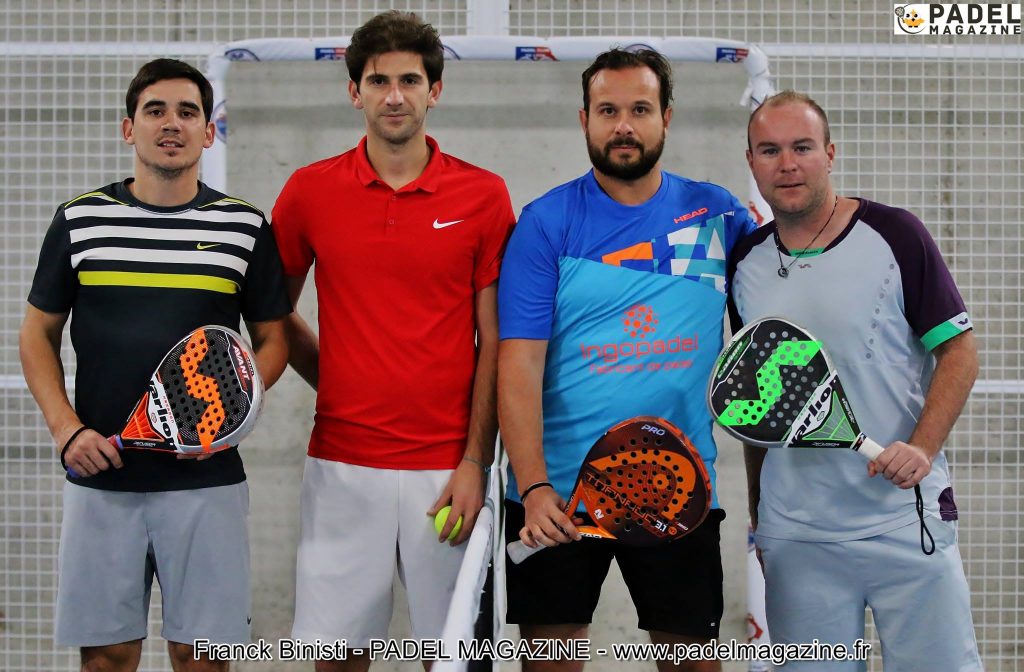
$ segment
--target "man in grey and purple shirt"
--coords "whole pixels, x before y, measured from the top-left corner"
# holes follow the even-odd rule
[[[734,328],[770,315],[787,318],[816,335],[832,355],[862,430],[887,449],[868,466],[856,452],[814,449],[768,451],[746,447],[751,515],[765,572],[767,619],[773,640],[782,643],[821,641],[848,645],[864,637],[864,608],[872,607],[886,669],[981,670],[970,609],[969,593],[956,543],[956,508],[942,445],[964,405],[978,371],[975,339],[965,305],[934,241],[918,218],[906,211],[866,200],[835,195],[830,175],[835,154],[824,111],[807,96],[789,91],[771,97],[752,115],[748,127],[748,164],[776,219],[737,244],[729,263],[730,313]],[[791,663],[786,670],[864,670],[863,661]],[[919,485],[925,514],[919,528],[913,488]]]

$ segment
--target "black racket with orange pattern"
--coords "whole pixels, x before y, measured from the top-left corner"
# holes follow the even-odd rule
[[[694,530],[706,518],[711,502],[710,479],[701,457],[688,438],[670,422],[653,416],[640,416],[622,422],[609,429],[591,448],[584,461],[565,512],[571,516],[581,503],[596,524],[576,527],[586,537],[614,540],[632,546],[651,546],[679,539]],[[513,541],[507,547],[510,559],[517,564],[546,547],[530,548],[521,541]]]
[[[263,402],[264,387],[255,365],[254,354],[243,338],[231,329],[209,324],[195,330],[179,341],[163,358],[121,432],[107,439],[118,449],[145,449],[191,454],[211,453],[234,446],[253,429]],[[76,479],[79,475],[69,468],[68,475]]]

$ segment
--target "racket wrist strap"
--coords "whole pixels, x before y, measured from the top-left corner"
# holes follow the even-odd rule
[[[67,452],[76,438],[87,429],[87,426],[83,425],[74,432],[70,436],[65,443],[60,453],[60,462],[62,467],[67,471],[67,467],[65,459]]]
[[[548,487],[553,488],[553,486],[550,482],[546,481],[539,481],[534,483],[525,489],[520,495],[520,500],[524,505],[528,495],[535,490],[544,487]]]

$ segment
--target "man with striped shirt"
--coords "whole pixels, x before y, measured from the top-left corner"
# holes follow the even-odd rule
[[[27,383],[41,409],[64,463],[82,476],[65,482],[55,637],[58,644],[81,647],[82,670],[136,670],[139,664],[153,574],[159,578],[163,602],[163,633],[175,671],[226,670],[227,663],[195,658],[194,639],[236,644],[249,641],[248,491],[237,447],[192,459],[156,451],[117,452],[105,438],[119,430],[166,351],[190,331],[207,323],[236,328],[244,317],[253,341],[257,366],[268,388],[282,374],[288,356],[282,319],[291,312],[275,242],[266,219],[256,207],[214,191],[197,180],[201,151],[213,145],[212,88],[200,72],[180,61],[159,59],[143,66],[129,87],[121,135],[135,150],[134,177],[84,194],[60,206],[45,237],[21,333],[21,358]],[[74,407],[66,394],[60,352],[63,329],[70,316],[70,335],[77,359]]]

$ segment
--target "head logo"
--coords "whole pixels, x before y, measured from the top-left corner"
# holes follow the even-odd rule
[[[701,207],[701,208],[691,211],[673,219],[674,224],[680,224],[693,218],[708,213],[708,207]]]
[[[626,311],[623,319],[624,331],[628,333],[634,338],[646,339],[647,335],[655,332],[658,321],[651,307],[643,305],[635,305]]]
[[[914,5],[894,5],[895,25],[894,34],[920,34],[926,30],[926,11],[923,6],[920,10]]]

